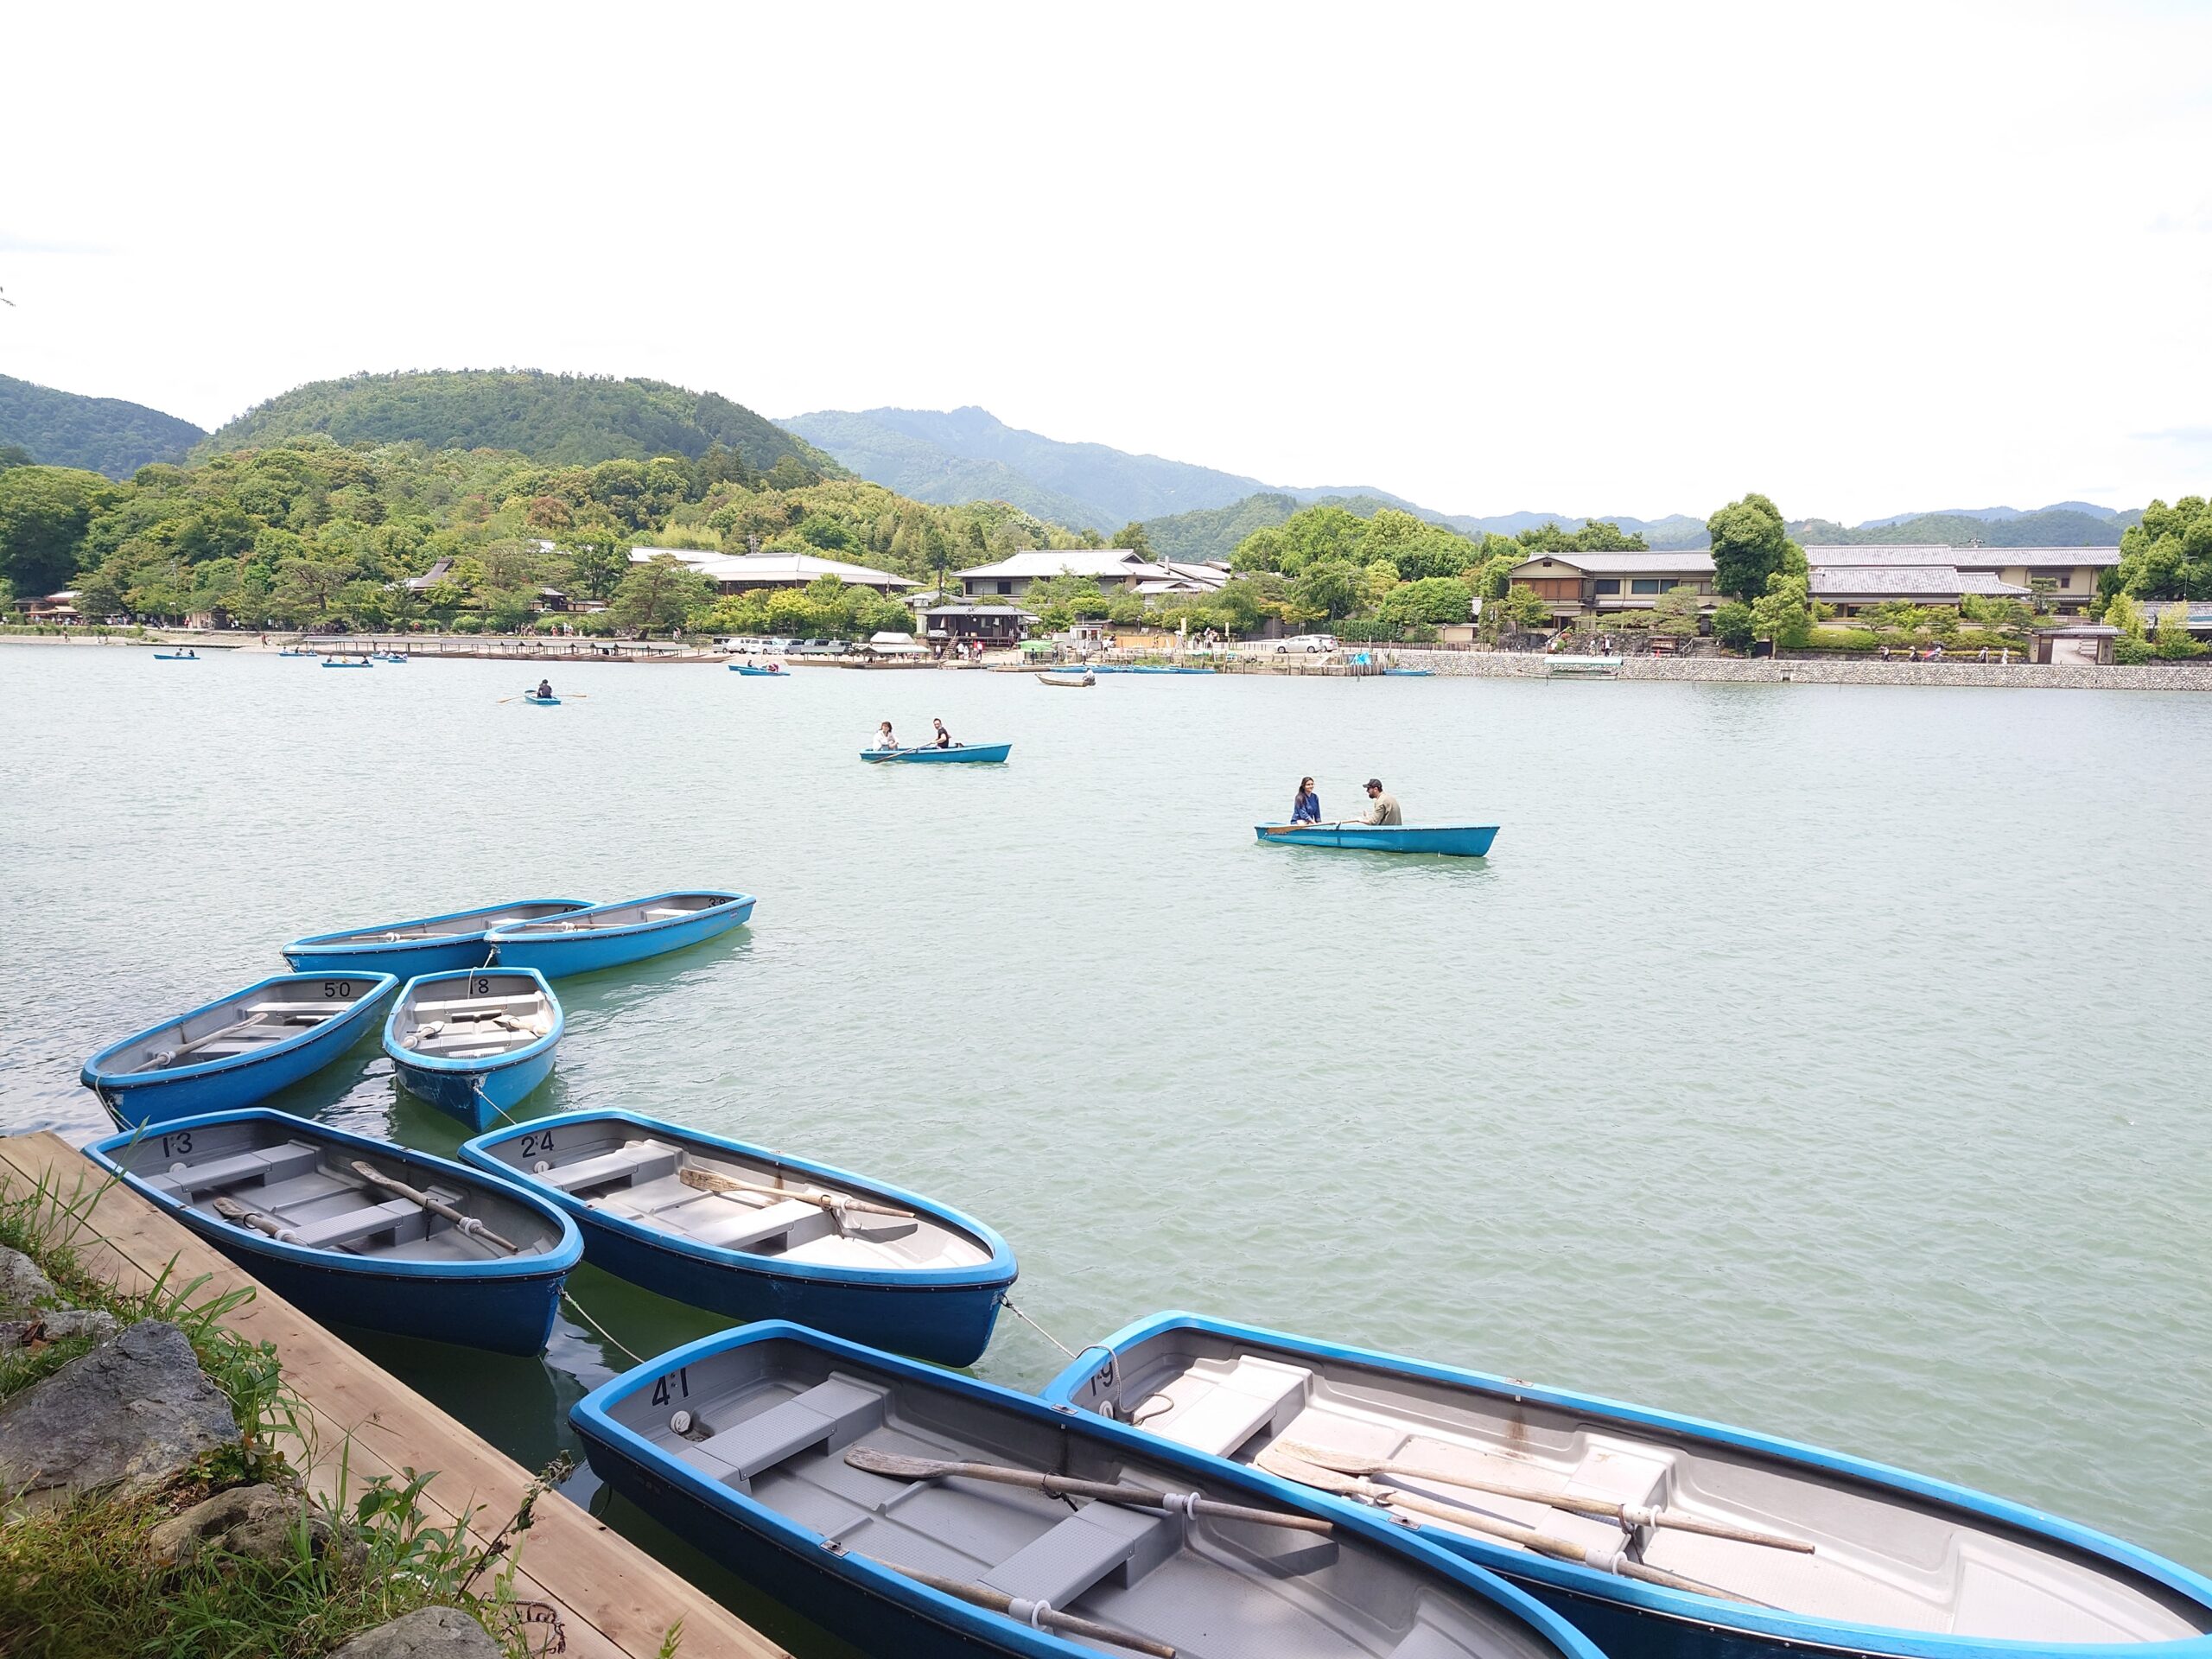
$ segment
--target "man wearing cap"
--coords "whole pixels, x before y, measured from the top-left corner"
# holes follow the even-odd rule
[[[1395,798],[1386,791],[1378,779],[1370,778],[1364,786],[1370,801],[1370,807],[1362,822],[1370,825],[1395,826],[1402,824],[1402,809]]]

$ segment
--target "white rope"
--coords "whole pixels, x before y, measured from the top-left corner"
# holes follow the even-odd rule
[[[562,1298],[593,1331],[620,1351],[635,1364],[645,1364],[645,1359],[616,1338],[587,1312],[582,1306],[564,1286],[560,1294]]]
[[[1077,1359],[1080,1356],[1060,1342],[1041,1325],[1014,1304],[1009,1296],[1002,1294],[1001,1298],[1001,1304],[1007,1311],[1038,1332],[1050,1344],[1071,1360]]]

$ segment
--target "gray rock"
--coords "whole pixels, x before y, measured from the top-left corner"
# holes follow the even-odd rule
[[[0,1317],[26,1313],[41,1303],[60,1300],[59,1293],[49,1279],[29,1256],[10,1248],[0,1246]]]
[[[112,1486],[127,1495],[158,1489],[184,1472],[201,1456],[240,1438],[228,1400],[200,1369],[185,1336],[175,1325],[151,1320],[138,1323],[0,1405],[0,1491],[34,1508],[56,1504],[86,1491]]]
[[[322,1511],[310,1507],[297,1495],[264,1484],[221,1491],[158,1525],[149,1536],[149,1551],[157,1567],[184,1566],[204,1552],[221,1552],[278,1567],[292,1566],[298,1559],[298,1532],[304,1518],[311,1554],[319,1558],[334,1553],[358,1564],[365,1559],[366,1545],[339,1529]]]
[[[114,1316],[102,1310],[64,1308],[36,1311],[26,1317],[0,1319],[0,1351],[17,1349],[35,1339],[53,1341],[88,1335],[104,1341],[116,1334],[120,1325]]]
[[[418,1610],[359,1635],[332,1653],[329,1659],[503,1659],[502,1651],[475,1620],[453,1608],[434,1607]]]

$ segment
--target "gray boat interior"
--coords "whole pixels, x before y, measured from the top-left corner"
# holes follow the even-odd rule
[[[753,1158],[671,1131],[611,1119],[516,1133],[489,1145],[490,1153],[523,1180],[569,1196],[595,1210],[696,1244],[798,1263],[849,1268],[913,1271],[979,1266],[992,1259],[984,1242],[896,1198],[860,1185],[830,1185],[766,1158]],[[705,1191],[683,1180],[687,1171],[775,1190],[768,1192]],[[799,1195],[827,1199],[855,1198],[900,1211],[898,1217],[838,1208]]]
[[[604,906],[528,923],[509,931],[526,938],[556,938],[570,933],[635,926],[648,923],[674,920],[731,902],[730,894],[716,893],[671,893],[634,903]]]
[[[1931,1499],[1774,1457],[1573,1409],[1185,1327],[1161,1333],[1121,1353],[1109,1376],[1095,1376],[1075,1402],[1196,1449],[1249,1463],[1282,1441],[1423,1470],[1421,1476],[1378,1471],[1373,1481],[1584,1545],[1600,1566],[1618,1554],[1808,1618],[1994,1640],[2117,1643],[2181,1639],[2212,1629],[2212,1612],[2144,1574]],[[1667,1510],[1813,1544],[1810,1554],[1660,1526],[1625,1530],[1620,1522],[1457,1484],[1450,1476],[1538,1493]],[[1522,1547],[1426,1514],[1407,1516],[1431,1535],[1465,1531],[1511,1551]]]
[[[576,901],[535,901],[471,911],[443,918],[363,929],[318,938],[312,942],[320,949],[356,944],[391,944],[466,936],[566,914],[588,907]]]
[[[1191,1659],[1529,1659],[1559,1651],[1541,1633],[1418,1562],[1340,1530],[1332,1535],[1038,1492],[969,1478],[907,1480],[861,1471],[843,1460],[851,1446],[935,1459],[987,1463],[1280,1510],[1266,1498],[1097,1443],[1072,1422],[1040,1421],[963,1394],[863,1366],[801,1343],[772,1340],[721,1351],[619,1400],[610,1414],[677,1460],[837,1545],[843,1553],[996,1590],[1166,1643]]]
[[[124,1074],[161,1071],[235,1058],[300,1036],[348,1010],[363,997],[386,987],[387,982],[371,973],[304,979],[261,987],[214,1004],[156,1030],[105,1056],[99,1063],[104,1072]]]
[[[164,1133],[154,1128],[110,1155],[153,1191],[191,1208],[207,1220],[237,1226],[218,1214],[214,1200],[227,1197],[278,1224],[282,1242],[357,1256],[398,1261],[474,1262],[542,1254],[558,1245],[562,1234],[547,1217],[497,1191],[385,1154],[319,1139],[304,1123],[250,1119]],[[408,1186],[445,1203],[521,1248],[512,1253],[407,1198],[373,1185],[351,1169],[357,1159]],[[241,1229],[265,1238],[266,1229]]]
[[[557,1015],[554,1001],[540,982],[524,973],[488,969],[473,971],[465,978],[439,978],[411,986],[394,1009],[391,1035],[398,1047],[426,1058],[449,1060],[493,1058],[533,1044],[553,1031]]]

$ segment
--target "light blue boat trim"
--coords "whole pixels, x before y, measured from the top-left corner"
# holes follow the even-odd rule
[[[540,696],[534,694],[524,694],[522,700],[528,703],[537,706],[559,706],[562,701],[558,696],[548,697]]]
[[[1012,746],[1008,744],[956,746],[942,749],[931,747],[889,750],[864,749],[861,753],[862,760],[872,762],[968,763],[994,763],[1007,760]]]
[[[222,1006],[282,985],[328,978],[320,972],[273,976],[151,1025],[104,1048],[86,1062],[80,1071],[79,1083],[98,1091],[111,1088],[125,1090],[207,1077],[226,1071],[246,1070],[295,1051],[346,1027],[359,1024],[400,983],[396,976],[380,973],[350,976],[377,982],[344,1012],[275,1043],[243,1054],[181,1066],[130,1073],[105,1071],[102,1062],[118,1051],[143,1041],[167,1027],[177,1025]]]
[[[673,1372],[734,1348],[779,1340],[792,1341],[908,1381],[988,1401],[1030,1421],[1065,1423],[1071,1414],[1083,1425],[1076,1433],[1201,1478],[1224,1469],[1257,1475],[1093,1414],[1073,1413],[1005,1387],[890,1354],[785,1321],[770,1320],[709,1336],[668,1351],[599,1386],[570,1408],[571,1424],[707,1507],[740,1515],[745,1524],[794,1554],[823,1554],[824,1535],[669,1454],[613,1419],[608,1408]],[[1561,1659],[1607,1659],[1604,1653],[1561,1617],[1518,1587],[1353,1504],[1319,1503],[1312,1491],[1264,1476],[1229,1484],[1260,1490],[1294,1513],[1322,1516],[1372,1544],[1409,1555],[1471,1599],[1498,1607],[1555,1646]],[[837,1552],[833,1570],[865,1593],[920,1613],[973,1639],[1033,1659],[1095,1659],[1100,1649],[1046,1633],[927,1586],[859,1553]]]
[[[2212,1610],[2212,1579],[2104,1533],[2027,1506],[1870,1460],[1700,1420],[1460,1369],[1176,1310],[1141,1319],[1086,1349],[1039,1392],[1042,1401],[1069,1410],[1083,1384],[1131,1347],[1182,1328],[1248,1340],[1484,1392],[1503,1401],[1531,1402],[1776,1459],[1948,1506],[1985,1522],[2089,1554]],[[2212,1659],[2212,1634],[2163,1642],[2070,1643],[1972,1637],[1828,1621],[1683,1592],[1465,1536],[1454,1536],[1452,1545],[1484,1565],[1589,1599],[1609,1602],[1669,1619],[1755,1633],[1771,1641],[1886,1659],[1967,1659],[1967,1656],[2018,1656],[2020,1659]],[[1281,1493],[1307,1491],[1254,1467],[1252,1473]],[[1361,1506],[1343,1499],[1331,1501],[1357,1514]]]
[[[341,661],[325,659],[321,665],[326,668],[367,669],[374,666],[373,661],[366,659],[357,661]]]
[[[469,1082],[477,1109],[470,1122],[480,1128],[494,1110],[501,1115],[540,1085],[551,1069],[551,1055],[565,1032],[565,1012],[543,976],[533,969],[488,966],[426,974],[408,980],[394,1000],[382,1033],[382,1045],[412,1092],[448,1110],[440,1090],[418,1084],[410,1072],[428,1079],[443,1078]],[[466,981],[487,972],[526,976],[545,997],[553,1016],[550,1031],[525,1046],[496,1056],[466,1058],[423,1055],[398,1040],[398,1021],[411,996],[422,988],[445,982]],[[495,1086],[504,1075],[534,1069],[537,1077],[508,1077],[505,1089]]]
[[[302,956],[321,963],[341,963],[354,957],[382,957],[461,945],[484,939],[486,929],[416,938],[389,940],[359,937],[480,917],[499,917],[527,905],[563,906],[572,912],[591,909],[596,902],[563,899],[534,899],[361,927],[350,928],[296,938],[283,946],[282,953],[297,969]]]

